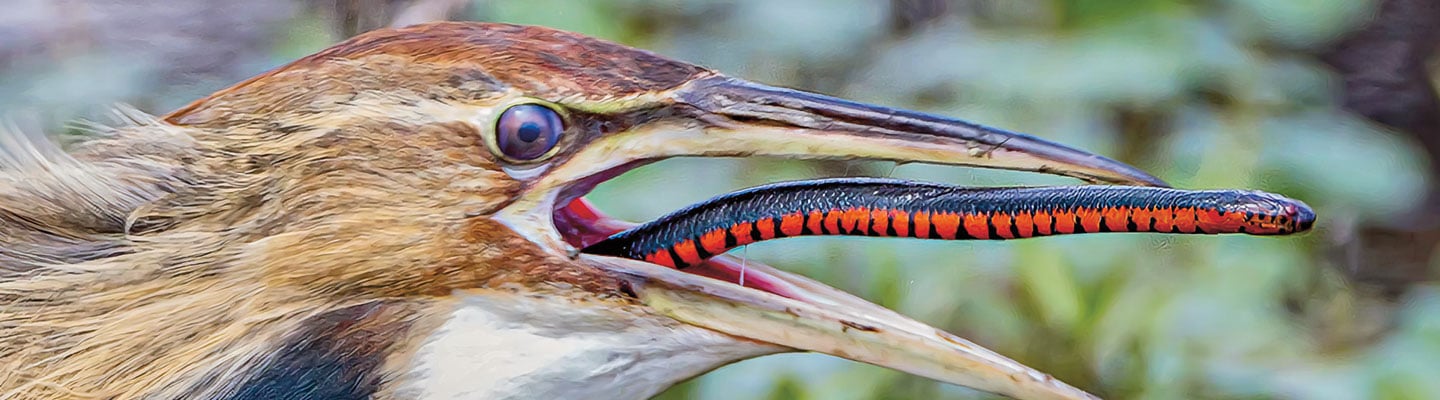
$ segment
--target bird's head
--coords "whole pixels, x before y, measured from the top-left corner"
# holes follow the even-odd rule
[[[767,157],[886,160],[1045,172],[1099,182],[1160,186],[1164,182],[1116,161],[1041,139],[953,119],[756,84],[629,47],[552,29],[499,24],[439,23],[368,33],[214,94],[164,117],[162,123],[184,129],[191,144],[184,153],[162,155],[188,164],[169,193],[135,210],[125,229],[145,247],[167,242],[196,271],[191,285],[219,275],[248,289],[230,292],[339,309],[369,302],[412,304],[393,323],[396,338],[368,340],[352,356],[385,343],[406,342],[371,365],[417,383],[404,390],[439,393],[453,387],[523,385],[537,391],[537,381],[579,382],[561,363],[604,376],[614,393],[642,396],[727,362],[790,349],[816,351],[1017,397],[1078,398],[1085,394],[978,346],[820,283],[753,262],[743,266],[724,255],[683,271],[628,259],[581,253],[581,249],[631,225],[598,213],[582,197],[598,184],[641,165],[672,157]],[[289,343],[350,331],[328,322],[300,322],[274,340]],[[500,381],[508,368],[531,381]],[[685,190],[684,181],[651,190]],[[501,355],[502,346],[524,356]]]
[[[497,24],[441,23],[368,33],[205,98],[163,118],[168,123],[204,131],[194,136],[213,156],[209,169],[231,181],[227,203],[207,202],[201,220],[225,220],[227,234],[249,236],[238,263],[255,271],[257,280],[307,296],[333,299],[428,298],[456,316],[473,307],[493,319],[497,302],[562,301],[627,326],[651,325],[675,335],[714,335],[738,349],[719,356],[702,367],[678,367],[674,381],[733,360],[788,348],[821,352],[1010,395],[1080,396],[1080,392],[970,343],[808,279],[752,263],[744,287],[735,284],[741,266],[724,256],[683,272],[632,260],[579,253],[580,249],[630,225],[604,216],[581,198],[596,185],[636,167],[671,157],[781,157],[815,159],[874,159],[1046,172],[1100,182],[1163,185],[1159,180],[1124,164],[1045,140],[944,117],[865,104],[748,82],[640,50],[553,29]],[[540,326],[592,317],[551,315],[537,309],[525,318]],[[448,332],[484,341],[482,332]],[[652,190],[685,190],[684,181]],[[165,225],[164,221],[140,220],[140,225]]]

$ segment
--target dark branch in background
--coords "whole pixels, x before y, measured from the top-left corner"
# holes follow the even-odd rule
[[[1440,42],[1440,0],[1386,0],[1380,2],[1378,11],[1369,23],[1338,42],[1321,55],[1321,59],[1334,67],[1344,80],[1343,104],[1347,109],[1418,139],[1432,159],[1440,161],[1440,103],[1430,77],[1428,63]],[[1431,162],[1432,175],[1440,177],[1440,163]]]
[[[890,34],[895,37],[903,37],[914,33],[944,18],[950,10],[951,6],[946,0],[892,0],[890,4]]]
[[[1427,198],[1415,211],[1397,213],[1394,221],[1383,221],[1377,225],[1360,227],[1356,235],[1338,250],[1346,272],[1357,282],[1377,286],[1390,296],[1398,296],[1414,283],[1436,279],[1436,272],[1430,270],[1430,261],[1440,239],[1440,190],[1435,181],[1440,175],[1440,99],[1432,82],[1429,67],[1440,41],[1440,0],[1381,0],[1372,19],[1322,52],[1319,58],[1333,66],[1344,82],[1343,103],[1345,108],[1402,134],[1414,137],[1430,158],[1429,174],[1431,182]]]

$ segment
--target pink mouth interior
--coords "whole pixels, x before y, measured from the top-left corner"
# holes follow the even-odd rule
[[[568,243],[579,248],[598,242],[614,234],[638,225],[606,216],[583,198],[576,198],[554,212],[554,222],[558,231]],[[705,261],[699,265],[683,269],[680,271],[736,284],[741,284],[745,287],[793,299],[800,300],[802,296],[791,285],[780,278],[754,268],[760,263],[753,261],[742,261],[735,256],[721,255]]]

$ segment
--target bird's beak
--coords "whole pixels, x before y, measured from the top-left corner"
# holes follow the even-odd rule
[[[721,255],[702,266],[711,273],[738,273],[738,268],[745,268],[747,286],[643,262],[588,254],[581,256],[585,262],[622,275],[641,302],[660,313],[685,323],[752,340],[831,355],[906,372],[950,383],[1022,399],[1090,399],[1094,396],[964,339],[914,320],[824,284],[751,261],[742,266],[733,258]]]
[[[829,96],[768,86],[723,76],[696,79],[676,89],[654,95],[660,101],[621,101],[581,105],[607,113],[623,114],[618,109],[632,109],[616,120],[638,121],[622,130],[594,138],[546,174],[538,188],[566,186],[598,176],[606,178],[645,162],[680,156],[732,157],[769,156],[812,159],[867,159],[969,166],[1050,173],[1078,178],[1089,182],[1153,186],[1167,186],[1165,182],[1124,163],[1030,135],[1006,131],[948,117],[859,103]]]
[[[580,198],[596,184],[640,164],[676,156],[742,157],[755,155],[802,158],[886,160],[1033,171],[1076,177],[1088,181],[1164,187],[1165,182],[1122,163],[1036,137],[990,128],[957,119],[857,103],[815,94],[766,86],[721,76],[701,78],[659,95],[650,105],[634,106],[634,102],[579,108],[585,112],[615,116],[611,121],[631,121],[621,129],[594,135],[581,147],[558,159],[527,188],[521,199],[497,213],[497,219],[552,249],[580,249],[630,225],[605,217]],[[745,286],[735,284],[741,265],[723,256],[681,271],[633,260],[582,254],[577,261],[612,272],[630,282],[640,301],[677,320],[739,337],[828,354],[905,371],[948,382],[1022,398],[1049,399],[1089,398],[1087,394],[974,344],[812,280],[754,263],[747,263]]]

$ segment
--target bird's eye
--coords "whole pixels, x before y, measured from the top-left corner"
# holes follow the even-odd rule
[[[522,104],[511,107],[502,113],[496,125],[496,148],[503,156],[518,161],[533,161],[546,155],[556,146],[564,129],[564,122],[558,113],[549,107],[536,104]]]

